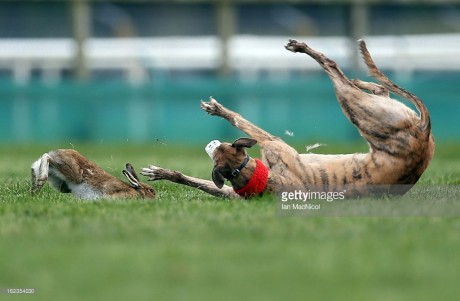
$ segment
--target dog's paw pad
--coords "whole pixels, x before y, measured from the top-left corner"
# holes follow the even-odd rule
[[[201,108],[209,114],[212,115],[218,115],[221,106],[216,100],[211,97],[209,101],[209,102],[202,101],[201,104]]]
[[[143,168],[142,167],[141,174],[144,176],[148,177],[150,181],[153,181],[158,180],[163,178],[162,175],[164,170],[161,168],[156,166],[150,165],[149,167]]]
[[[290,39],[288,44],[284,48],[292,52],[297,52],[305,46],[303,43],[299,43],[298,41],[291,39]]]

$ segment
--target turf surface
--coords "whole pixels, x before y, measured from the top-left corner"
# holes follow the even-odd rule
[[[164,182],[153,183],[159,197],[156,201],[128,200],[88,202],[74,199],[71,195],[59,194],[47,185],[36,198],[28,195],[30,164],[52,146],[0,146],[0,178],[0,299],[23,300],[289,300],[297,299],[348,300],[457,300],[460,290],[458,283],[460,276],[460,220],[456,203],[458,195],[455,189],[460,183],[460,144],[438,144],[434,160],[419,184],[440,187],[441,192],[418,192],[398,199],[349,200],[338,207],[346,212],[340,216],[283,216],[277,213],[275,197],[268,196],[249,201],[232,201],[217,199],[196,190]],[[80,151],[108,171],[120,177],[123,166],[128,160],[138,169],[150,163],[179,170],[189,175],[210,178],[211,162],[202,149],[157,144],[153,146],[101,145],[73,145]],[[445,201],[452,209],[430,214],[396,214],[400,204],[424,204],[439,200]],[[7,288],[35,288],[34,295],[12,295],[4,293]],[[363,206],[371,201],[379,210],[391,209],[385,214],[362,214]],[[362,145],[320,149],[325,152],[344,152],[364,150]]]

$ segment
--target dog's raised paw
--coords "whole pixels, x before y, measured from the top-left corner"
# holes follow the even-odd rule
[[[210,97],[210,98],[209,102],[201,101],[201,108],[209,114],[212,115],[219,115],[220,110],[221,106],[214,98]]]
[[[304,43],[300,43],[297,41],[293,39],[290,39],[288,43],[284,48],[292,52],[301,52],[300,50],[304,48],[305,46],[305,44]]]

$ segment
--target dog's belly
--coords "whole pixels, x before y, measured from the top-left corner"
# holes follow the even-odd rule
[[[319,189],[331,191],[337,191],[348,190],[352,196],[363,195],[368,195],[374,193],[383,193],[402,194],[411,188],[412,184],[415,184],[425,169],[429,161],[425,162],[412,162],[407,158],[394,157],[384,153],[368,153],[366,154],[330,155],[308,154],[299,155],[303,164],[304,172],[312,174],[309,179],[309,182],[303,182],[308,186],[310,185]]]
[[[317,163],[318,164],[324,164],[328,163],[337,164],[351,160],[352,160],[353,157],[358,157],[356,158],[359,159],[363,159],[368,154],[299,154],[302,163],[307,164]],[[362,155],[363,158],[357,158]]]
[[[415,184],[425,169],[431,157],[423,153],[425,149],[429,150],[433,148],[418,144],[412,147],[412,136],[405,145],[404,153],[399,145],[394,145],[399,151],[398,155],[380,151],[371,150],[367,153],[343,154],[298,154],[294,149],[279,141],[266,143],[263,147],[262,156],[270,170],[271,178],[270,185],[275,192],[299,189],[313,189],[333,191],[349,190],[354,195],[367,195],[376,190],[387,192],[386,187],[397,185],[406,185],[408,190],[411,184]],[[405,193],[405,188],[401,187],[400,193]]]
[[[314,179],[311,184],[321,186],[328,190],[335,190],[340,189],[349,184],[363,184],[371,182],[371,174],[374,167],[369,165],[369,154],[356,154],[334,155],[310,154],[302,154],[298,156],[303,164],[304,171],[310,169]]]

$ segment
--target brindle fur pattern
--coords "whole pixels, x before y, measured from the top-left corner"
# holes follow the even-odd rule
[[[63,193],[71,193],[80,198],[86,199],[109,198],[155,198],[155,191],[150,185],[140,182],[131,164],[126,164],[126,169],[122,172],[127,178],[130,184],[124,182],[103,170],[93,162],[89,160],[75,150],[69,149],[59,149],[44,154],[36,161],[32,164],[31,171],[31,190],[32,194],[36,194],[44,185],[49,180],[52,187]]]
[[[229,173],[240,165],[246,155],[245,148],[250,147],[256,142],[260,145],[262,162],[269,168],[267,191],[278,193],[295,189],[318,189],[332,191],[339,191],[352,187],[348,194],[363,196],[373,193],[371,188],[377,186],[395,188],[398,184],[405,185],[404,192],[417,182],[432,158],[434,150],[434,142],[431,132],[431,123],[429,114],[423,102],[415,96],[394,84],[376,67],[363,40],[358,41],[365,62],[371,75],[377,79],[381,85],[374,83],[348,79],[335,62],[304,44],[291,39],[285,48],[289,51],[306,54],[316,60],[332,80],[338,101],[345,115],[358,129],[369,145],[369,153],[335,155],[301,154],[280,139],[255,126],[240,115],[226,108],[212,98],[207,102],[202,102],[200,107],[211,115],[222,117],[253,139],[243,138],[231,143],[222,143],[214,153],[213,187],[212,182],[189,177],[177,172],[153,166],[143,169],[142,174],[148,176],[152,180],[164,179],[198,188],[216,196],[236,197],[232,188],[241,188],[247,183],[255,168],[255,162],[252,158],[240,175],[230,180],[232,187],[223,185],[225,180],[230,178]],[[389,97],[390,91],[414,103],[420,113],[420,117],[412,110],[400,102]]]

